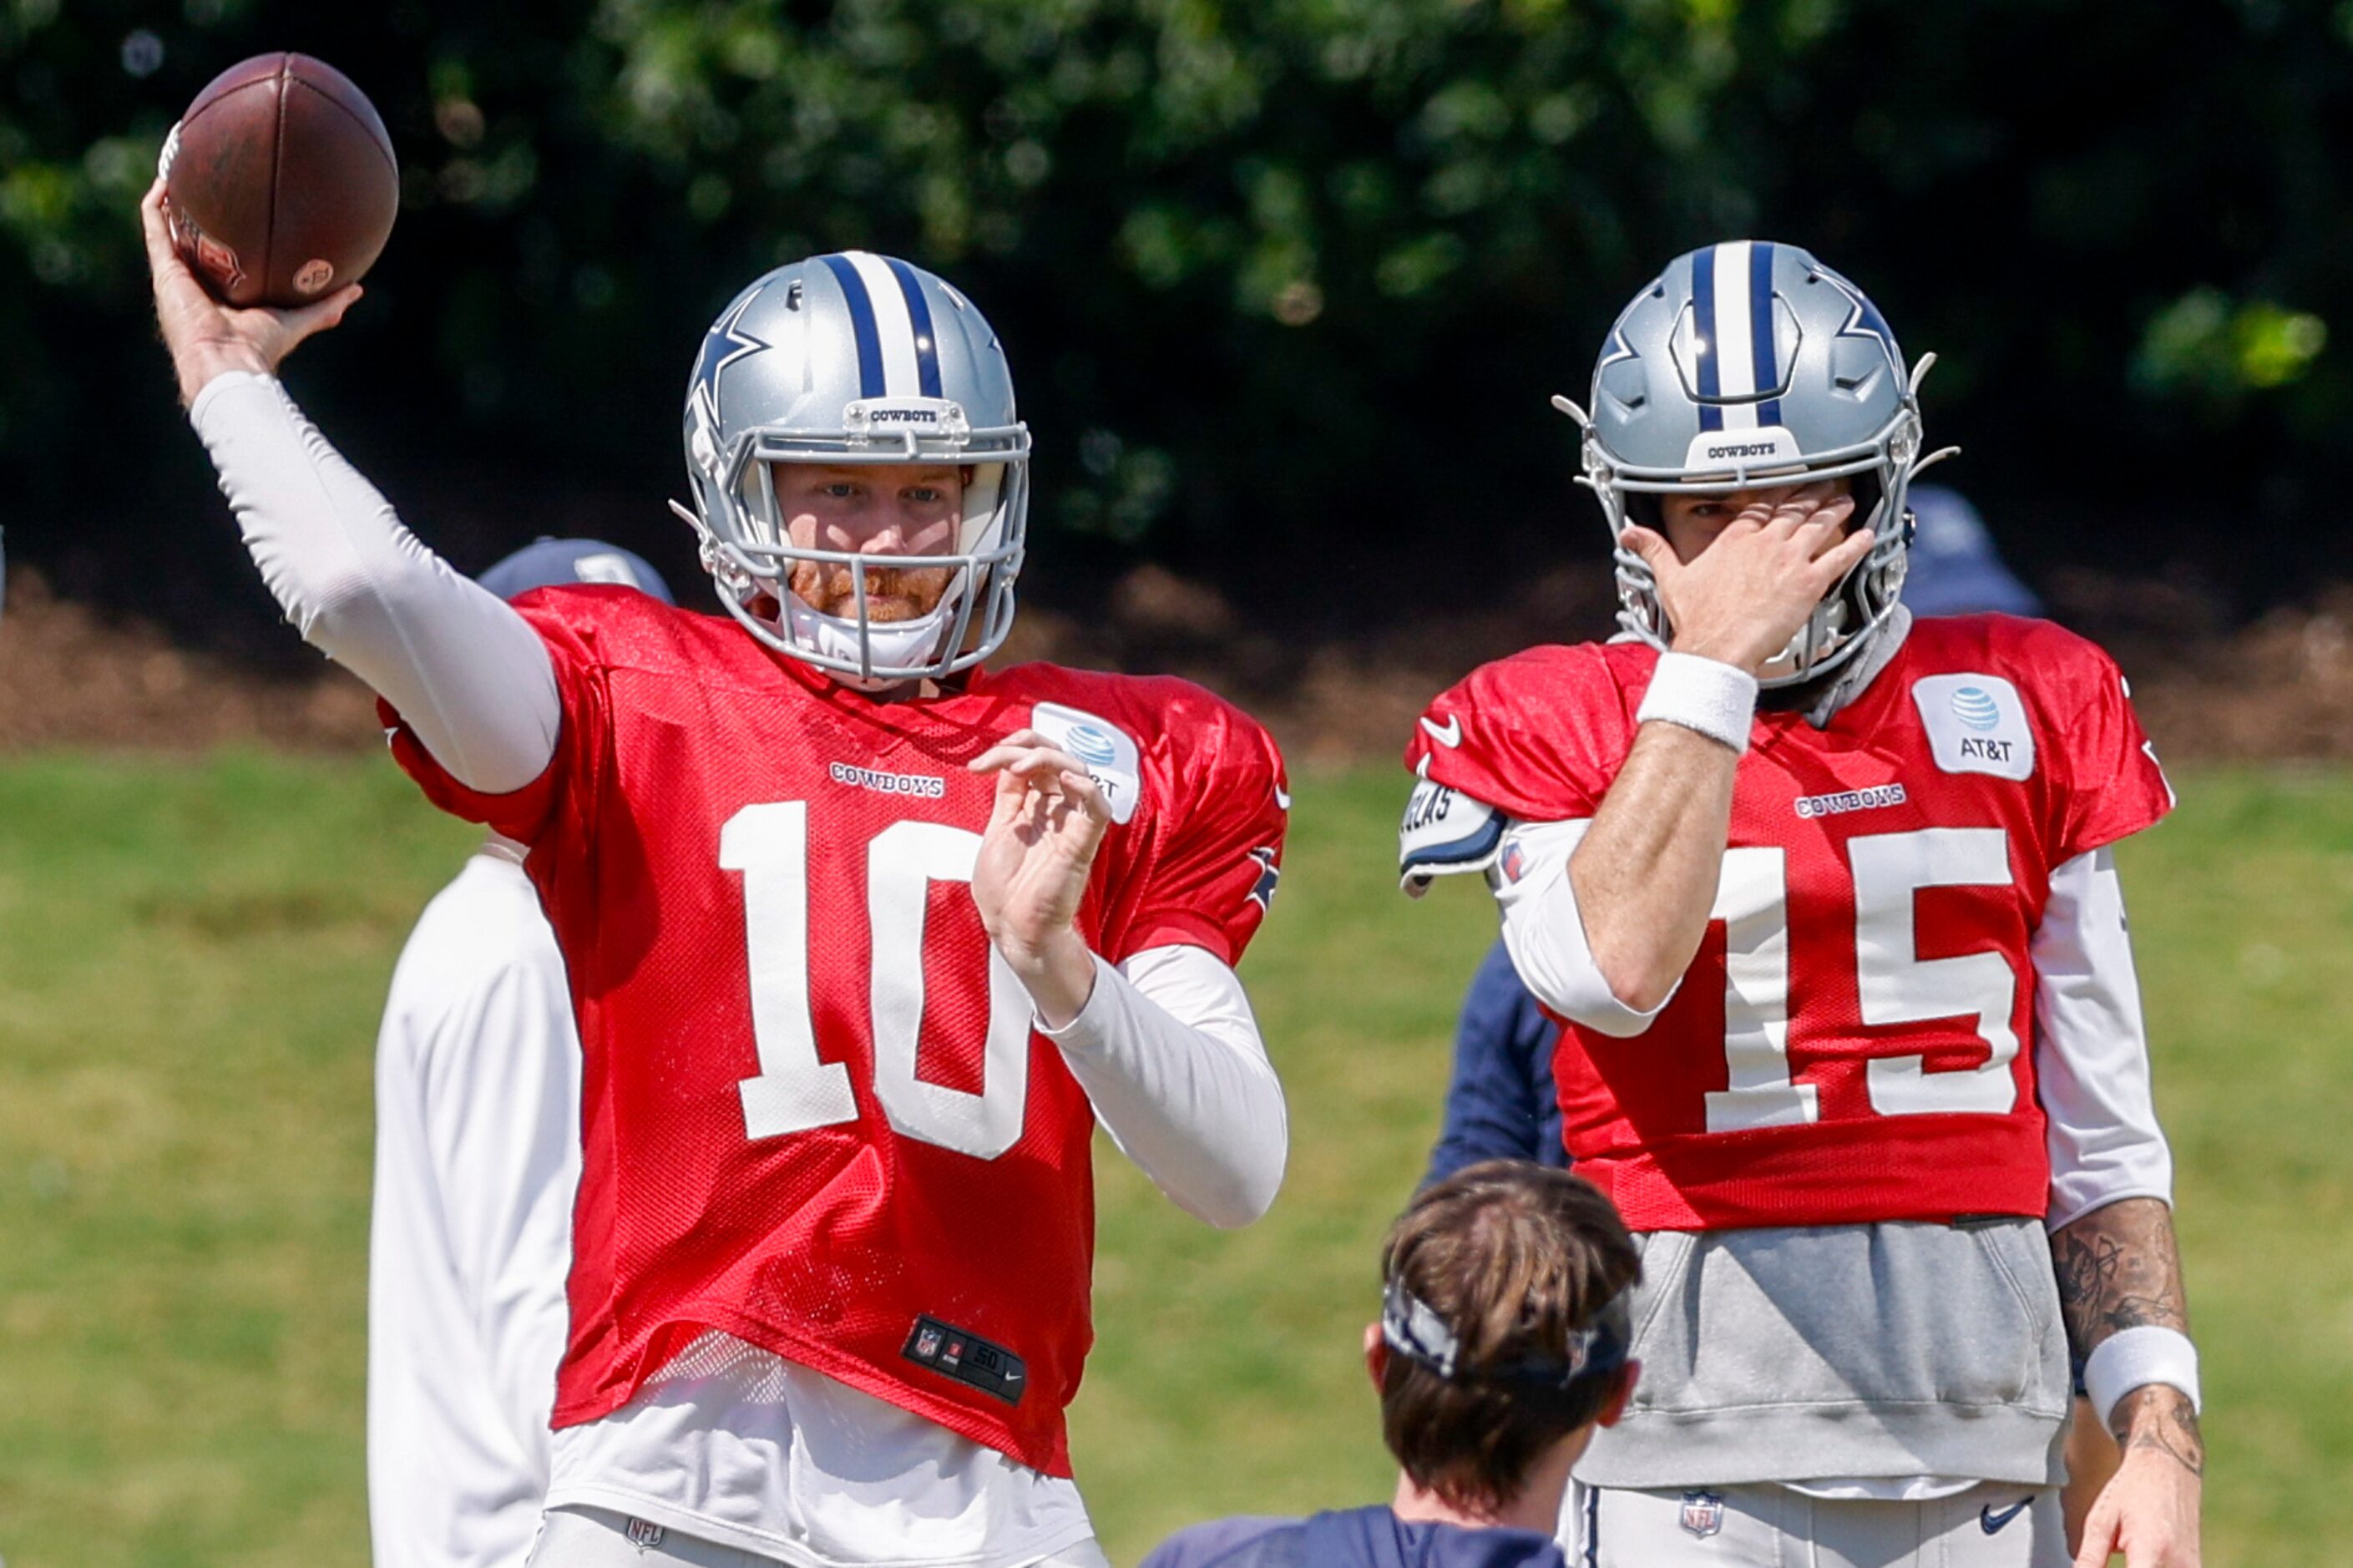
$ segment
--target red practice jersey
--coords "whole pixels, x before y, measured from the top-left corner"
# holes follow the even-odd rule
[[[564,710],[556,755],[539,780],[504,796],[464,789],[401,727],[393,750],[438,805],[532,846],[527,864],[565,956],[583,1051],[583,1172],[575,1209],[570,1333],[553,1418],[562,1427],[613,1412],[697,1334],[714,1328],[828,1374],[1046,1472],[1071,1474],[1064,1418],[1091,1342],[1092,1109],[1051,1042],[1032,1034],[1029,995],[988,945],[967,886],[997,783],[965,765],[1008,731],[1036,725],[1087,765],[1114,809],[1079,923],[1092,948],[1114,963],[1156,945],[1194,944],[1232,963],[1258,928],[1272,893],[1284,829],[1282,763],[1269,735],[1232,706],[1187,683],[1021,665],[929,700],[877,701],[769,651],[729,620],[676,610],[628,589],[565,586],[517,601],[550,650]]]
[[[1570,1024],[1555,1058],[1567,1150],[1638,1230],[1817,1225],[2046,1212],[2049,1167],[2033,1067],[2035,977],[2029,952],[2056,866],[2154,824],[2172,798],[2115,665],[2093,645],[2046,622],[1982,616],[1915,621],[1894,660],[1821,731],[1794,713],[1759,712],[1738,771],[1715,916],[1677,993],[1645,1033],[1620,1040]],[[1626,759],[1657,654],[1638,643],[1538,647],[1481,668],[1434,701],[1407,752],[1408,765],[1517,821],[1590,819]],[[1509,844],[1491,876],[1517,873]]]

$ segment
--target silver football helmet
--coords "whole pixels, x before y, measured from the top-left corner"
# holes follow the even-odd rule
[[[849,251],[778,267],[742,291],[708,331],[689,383],[683,432],[694,507],[675,509],[696,529],[722,604],[761,641],[869,689],[955,674],[989,658],[1009,633],[1026,530],[1029,434],[1017,416],[1010,372],[997,337],[975,306],[943,279],[897,258]],[[794,546],[777,503],[772,464],[954,464],[968,470],[955,553],[887,557]],[[948,587],[929,615],[899,623],[869,619],[865,572],[855,570],[856,616],[822,615],[792,594],[791,572],[800,564],[953,570]]]
[[[1855,657],[1886,622],[1899,600],[1911,528],[1905,496],[1914,475],[1958,448],[1925,457],[1916,389],[1935,358],[1928,354],[1908,374],[1892,331],[1862,291],[1801,248],[1756,240],[1715,244],[1677,258],[1620,313],[1593,373],[1590,415],[1565,397],[1553,402],[1584,426],[1582,481],[1596,490],[1611,532],[1621,627],[1662,650],[1672,636],[1651,570],[1622,540],[1630,521],[1656,526],[1659,492],[1715,493],[1845,477],[1852,479],[1859,516],[1877,539],[1873,550],[1823,599],[1787,647],[1759,672],[1761,687],[1790,687],[1831,672]]]

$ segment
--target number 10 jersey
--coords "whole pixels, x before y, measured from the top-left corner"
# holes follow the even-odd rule
[[[1728,840],[1709,927],[1676,993],[1644,1033],[1621,1039],[1569,1023],[1555,1058],[1567,1150],[1639,1232],[2043,1215],[2051,1175],[2033,1073],[2036,975],[2031,952],[2055,867],[2154,824],[2172,799],[2113,663],[2093,645],[2047,623],[1984,616],[1916,620],[1891,661],[1820,730],[1795,712],[1759,712],[1736,774]],[[1630,752],[1657,654],[1641,644],[1539,647],[1482,668],[1434,701],[1407,752],[1408,765],[1520,823],[1591,819]],[[1514,880],[1524,869],[1507,835],[1490,878]]]
[[[1071,1475],[1063,1417],[1090,1344],[1092,1109],[1051,1042],[1033,1033],[1030,1000],[984,935],[968,885],[997,784],[965,765],[1010,731],[1035,725],[1089,768],[1114,812],[1078,922],[1092,949],[1115,963],[1153,946],[1192,945],[1235,963],[1271,899],[1285,822],[1280,758],[1265,731],[1238,710],[1189,683],[1020,666],[926,700],[877,701],[770,652],[728,620],[675,610],[625,589],[565,587],[517,601],[548,647],[562,700],[563,730],[546,773],[512,795],[487,796],[460,786],[404,728],[394,731],[395,754],[438,805],[531,845],[527,865],[564,952],[583,1047],[583,1173],[575,1209],[570,1333],[553,1420],[561,1427],[608,1415],[707,1328],[817,1369],[1050,1474]]]

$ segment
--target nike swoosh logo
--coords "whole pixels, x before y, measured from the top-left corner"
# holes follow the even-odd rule
[[[1451,749],[1459,746],[1461,736],[1461,728],[1459,716],[1450,716],[1445,726],[1441,727],[1425,716],[1418,720],[1420,725],[1430,737],[1439,744]]]
[[[1981,1509],[1980,1522],[1984,1533],[1989,1536],[1998,1532],[2030,1506],[2031,1499],[2017,1503],[2007,1509],[1997,1511],[1989,1505]]]
[[[1277,785],[1274,790],[1274,798],[1279,809],[1286,813],[1292,809],[1292,797],[1289,792]]]

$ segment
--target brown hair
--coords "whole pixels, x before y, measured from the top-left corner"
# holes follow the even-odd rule
[[[1534,1360],[1563,1362],[1575,1331],[1588,1327],[1640,1274],[1640,1261],[1625,1226],[1605,1195],[1583,1178],[1524,1161],[1496,1160],[1471,1165],[1420,1193],[1392,1227],[1383,1253],[1384,1282],[1398,1284],[1443,1320],[1459,1344],[1451,1379],[1392,1349],[1380,1386],[1385,1442],[1413,1482],[1459,1509],[1500,1509],[1522,1489],[1535,1463],[1554,1443],[1593,1421],[1621,1382],[1611,1376],[1581,1377],[1565,1389],[1493,1374]]]

